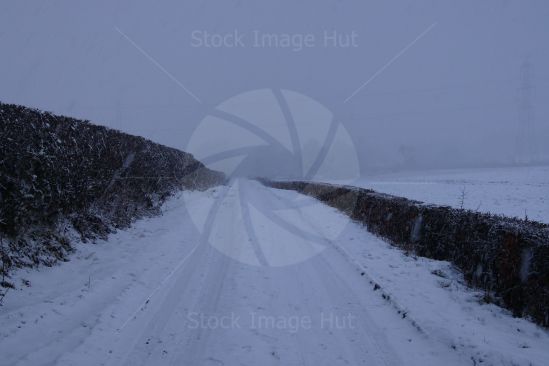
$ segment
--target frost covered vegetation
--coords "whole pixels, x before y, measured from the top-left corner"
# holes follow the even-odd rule
[[[485,291],[485,302],[494,302],[511,310],[515,316],[525,316],[545,327],[549,326],[549,225],[542,223],[442,206],[429,205],[404,198],[378,193],[372,190],[347,186],[305,182],[280,182],[262,181],[267,185],[275,188],[295,190],[316,198],[346,213],[354,219],[367,225],[368,230],[388,240],[397,246],[421,256],[451,262],[461,270],[468,283]]]
[[[134,136],[83,121],[39,111],[20,106],[0,103],[0,230],[3,288],[11,285],[5,278],[11,268],[41,264],[50,265],[59,260],[64,260],[71,250],[74,237],[83,241],[103,238],[116,229],[128,227],[134,219],[159,213],[161,204],[175,191],[183,189],[205,189],[224,182],[224,175],[206,168],[190,154],[154,143],[141,137]]]

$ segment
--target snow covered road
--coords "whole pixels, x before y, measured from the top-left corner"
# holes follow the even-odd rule
[[[478,304],[479,294],[464,287],[458,274],[446,263],[408,256],[372,235],[337,211],[295,192],[270,189],[252,181],[238,180],[227,186],[204,192],[186,192],[166,205],[163,216],[139,221],[131,229],[112,235],[108,242],[82,245],[71,261],[55,267],[16,273],[16,280],[30,280],[30,287],[8,293],[0,313],[0,365],[425,365],[512,364],[543,364],[549,360],[549,337],[546,331],[522,319],[515,319],[496,306]]]

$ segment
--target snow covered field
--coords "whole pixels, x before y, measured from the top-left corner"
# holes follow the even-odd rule
[[[528,167],[436,170],[431,171],[387,174],[364,178],[351,184],[373,189],[377,191],[435,204],[461,207],[463,201],[463,208],[506,215],[507,216],[523,218],[526,216],[530,219],[542,222],[549,223],[549,166]]]
[[[526,320],[513,318],[497,306],[480,304],[481,294],[465,288],[458,274],[447,263],[407,256],[371,234],[336,210],[295,192],[270,189],[251,181],[239,180],[229,185],[204,192],[187,192],[165,204],[163,216],[138,221],[131,229],[113,234],[107,242],[81,245],[71,261],[52,268],[18,271],[15,280],[21,289],[9,291],[0,310],[0,365],[380,365],[487,365],[545,365],[549,357],[549,333]],[[224,239],[225,248],[201,242],[200,222],[211,229],[208,233]],[[207,207],[217,207],[216,216],[204,214]],[[301,256],[299,261],[287,265],[296,254]],[[30,281],[30,288],[21,284],[23,279]],[[262,256],[260,263],[248,263]]]

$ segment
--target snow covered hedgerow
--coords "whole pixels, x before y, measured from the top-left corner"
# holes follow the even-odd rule
[[[20,106],[0,103],[0,228],[2,268],[3,274],[15,266],[31,266],[42,263],[48,265],[65,258],[72,249],[70,237],[75,232],[83,240],[104,237],[115,229],[126,227],[137,218],[158,213],[162,202],[178,189],[205,189],[224,182],[224,174],[209,170],[190,154],[154,143],[146,139],[78,120]]]
[[[351,218],[366,225],[369,231],[386,239],[394,245],[424,257],[449,261],[461,270],[470,285],[484,290],[490,299],[512,311],[515,316],[526,316],[544,327],[549,327],[549,225],[537,222],[442,206],[430,205],[400,197],[383,194],[368,189],[311,182],[277,182],[262,180],[264,184],[275,188],[295,190],[313,197],[348,214]]]

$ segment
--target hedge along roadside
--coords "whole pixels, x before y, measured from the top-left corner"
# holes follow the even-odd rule
[[[449,261],[461,270],[468,284],[486,291],[485,298],[511,310],[514,316],[528,317],[538,324],[549,327],[549,225],[536,222],[442,206],[430,205],[400,197],[378,193],[372,190],[354,187],[299,181],[281,182],[261,180],[263,184],[274,188],[292,190],[311,196],[342,211],[355,220],[364,224],[369,231],[386,239],[395,246],[428,258]]]
[[[118,228],[128,227],[133,221],[141,217],[158,214],[162,203],[176,191],[184,189],[205,189],[225,182],[225,176],[221,173],[209,170],[190,154],[152,142],[144,138],[127,134],[88,122],[14,105],[0,103],[0,252],[2,260],[1,273],[6,274],[12,267],[33,266],[41,263],[48,265],[66,258],[66,254],[73,249],[69,233],[76,231],[83,241],[104,237]]]

